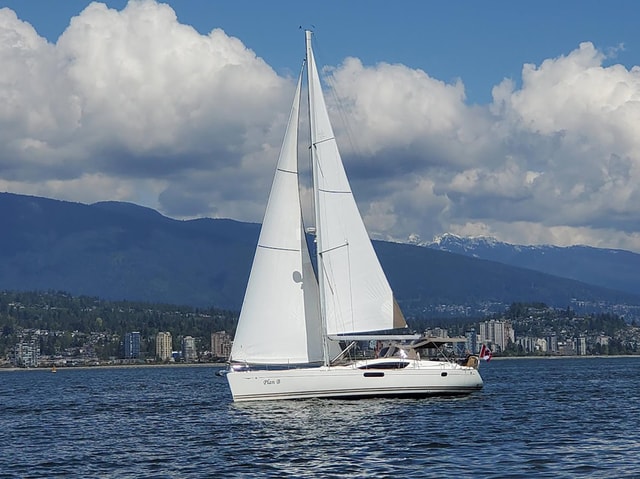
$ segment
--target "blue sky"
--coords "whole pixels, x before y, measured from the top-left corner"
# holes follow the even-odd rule
[[[345,164],[368,229],[374,237],[399,241],[427,241],[439,234],[486,235],[517,244],[584,244],[640,251],[640,77],[639,3],[632,1],[398,1],[307,2],[303,1],[113,1],[90,5],[87,1],[0,0],[0,190],[84,202],[119,199],[152,207],[173,218],[224,217],[260,222],[303,50],[300,26],[314,26],[317,61],[330,67],[332,113],[343,107],[352,122],[346,128],[335,121]]]
[[[569,52],[586,40],[604,50],[619,49],[607,63],[621,63],[629,67],[637,64],[640,56],[640,34],[638,28],[640,5],[632,0],[577,0],[521,2],[509,0],[480,1],[402,1],[391,3],[385,0],[311,2],[303,0],[280,0],[273,2],[257,0],[218,1],[204,0],[176,0],[164,2],[172,6],[180,22],[191,25],[204,35],[214,28],[222,28],[229,35],[237,37],[279,72],[289,72],[298,66],[291,60],[298,52],[298,26],[314,26],[318,36],[322,57],[327,64],[336,65],[346,56],[357,55],[366,65],[379,62],[400,63],[424,70],[445,82],[460,77],[464,80],[469,101],[481,104],[491,100],[491,88],[505,77],[517,79],[524,63],[536,63]],[[85,0],[0,0],[0,7],[8,6],[51,42],[55,42],[67,27],[71,17],[79,14],[90,2]],[[102,1],[111,8],[121,9],[127,4],[126,0]]]

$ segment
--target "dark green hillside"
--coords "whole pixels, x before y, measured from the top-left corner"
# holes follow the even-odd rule
[[[0,289],[21,290],[65,290],[77,295],[88,295],[117,300],[130,300],[239,308],[259,230],[258,225],[225,220],[209,220],[177,221],[165,217],[150,209],[124,203],[101,203],[87,205],[9,194],[0,194],[0,212],[4,234],[0,235]]]
[[[502,303],[539,301],[556,306],[569,305],[573,299],[589,298],[592,302],[603,301],[615,304],[638,304],[638,296],[628,293],[616,291],[505,264],[471,258],[464,256],[416,246],[384,242],[373,243],[399,301],[407,312],[418,314],[425,305],[442,304],[472,305],[484,302]]]
[[[189,305],[193,307],[213,307],[240,310],[260,225],[221,219],[175,220],[165,217],[153,210],[126,203],[106,202],[87,205],[0,192],[0,290],[25,291],[66,291],[75,296],[93,296],[108,300],[125,300]],[[375,242],[380,258],[401,305],[410,314],[422,314],[435,305],[467,306],[477,313],[481,304],[491,302],[507,305],[516,301],[543,301],[551,306],[566,307],[573,298],[590,303],[640,305],[640,296],[616,291],[503,264],[404,244]]]
[[[122,353],[122,339],[127,332],[136,331],[140,332],[147,357],[154,357],[154,337],[160,331],[171,331],[175,343],[174,347],[179,348],[180,340],[187,335],[197,338],[203,349],[209,349],[211,332],[226,331],[233,335],[237,321],[237,313],[218,309],[199,309],[183,306],[137,302],[107,301],[95,297],[81,296],[75,297],[63,292],[22,292],[0,291],[0,359],[22,338],[37,337],[42,354],[49,355],[60,353],[69,348],[91,348],[103,359],[111,356],[120,357]]]

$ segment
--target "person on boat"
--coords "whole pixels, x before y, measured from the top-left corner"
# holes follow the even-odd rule
[[[383,344],[382,341],[378,340],[377,339],[374,352],[375,358],[378,358],[382,349]]]
[[[466,350],[465,353],[465,358],[460,361],[460,364],[463,365],[468,365],[470,357],[471,357],[471,352],[468,350]]]
[[[468,351],[466,351],[466,355],[465,359],[460,362],[461,365],[464,366],[477,368],[478,364],[478,360],[477,356],[475,356]]]

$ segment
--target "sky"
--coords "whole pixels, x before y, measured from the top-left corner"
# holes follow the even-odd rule
[[[640,252],[640,34],[640,3],[630,0],[499,1],[328,1],[313,3],[301,0],[260,1],[151,0],[91,2],[78,0],[0,0],[0,191],[86,203],[109,200],[126,201],[153,208],[174,219],[209,217],[261,222],[304,51],[302,28],[313,28],[316,58],[325,74],[327,100],[347,173],[370,235],[377,240],[428,242],[438,235],[487,236],[515,244],[587,245]]]

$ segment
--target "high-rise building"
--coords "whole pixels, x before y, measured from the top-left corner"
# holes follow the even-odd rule
[[[516,342],[522,349],[523,353],[533,353],[536,349],[536,344],[537,338],[529,336],[522,336],[517,338]]]
[[[548,351],[548,344],[546,339],[542,338],[537,338],[536,343],[536,350],[545,353]]]
[[[182,352],[183,358],[185,362],[193,362],[197,360],[197,353],[195,345],[195,339],[190,336],[185,336],[182,341]]]
[[[40,350],[38,341],[34,340],[22,342],[15,345],[13,356],[14,360],[13,362],[16,366],[29,368],[38,366],[40,357]]]
[[[483,343],[489,343],[500,352],[505,350],[509,342],[515,342],[515,338],[514,331],[509,321],[501,321],[492,319],[492,320],[479,323],[479,332]]]
[[[131,332],[126,334],[124,340],[124,359],[136,359],[140,357],[140,347],[141,343],[140,338],[140,332]]]
[[[465,350],[471,353],[475,353],[479,352],[479,347],[477,337],[478,336],[474,327],[469,330],[465,331],[465,335],[466,341],[465,346]]]
[[[172,337],[170,332],[158,332],[156,336],[156,357],[163,361],[169,360],[172,356]]]
[[[228,358],[230,354],[232,342],[230,335],[224,331],[219,331],[211,334],[211,347],[212,357],[217,358]]]

